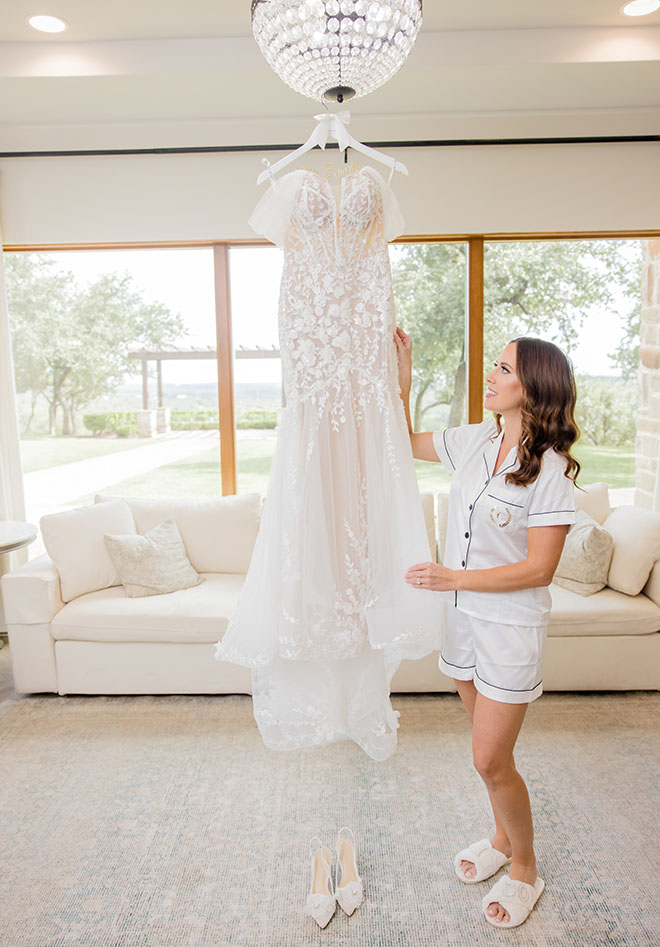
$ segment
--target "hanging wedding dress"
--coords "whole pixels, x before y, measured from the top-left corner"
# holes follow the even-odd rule
[[[392,190],[376,170],[366,167],[342,179],[338,201],[328,180],[314,171],[295,170],[274,181],[249,220],[253,228],[286,251],[280,296],[279,327],[285,402],[258,537],[244,587],[223,639],[216,646],[216,658],[252,667],[254,712],[265,745],[275,749],[294,749],[352,738],[374,759],[385,760],[396,748],[397,715],[390,705],[390,679],[402,658],[419,658],[439,647],[441,615],[440,595],[407,585],[403,575],[411,564],[429,560],[430,554],[403,407],[399,393],[394,329],[395,319],[387,242],[402,232],[403,222]]]

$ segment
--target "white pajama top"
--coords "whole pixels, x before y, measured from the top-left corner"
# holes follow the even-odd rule
[[[566,460],[552,449],[545,452],[538,478],[526,487],[505,483],[505,475],[520,466],[514,447],[493,476],[493,471],[503,436],[503,431],[499,435],[493,418],[478,424],[471,424],[432,433],[436,455],[452,475],[444,565],[452,569],[486,569],[523,561],[527,555],[527,530],[532,527],[575,523],[574,483],[565,476]],[[464,590],[443,594],[447,602],[467,614],[493,622],[529,626],[546,623],[552,600],[547,586],[500,593],[480,592]]]

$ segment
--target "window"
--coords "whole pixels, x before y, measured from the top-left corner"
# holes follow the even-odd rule
[[[176,249],[6,254],[8,296],[28,521],[37,523],[42,515],[91,503],[97,493],[151,497],[180,495],[181,490],[200,496],[220,495],[220,483],[215,316],[212,253],[210,249]],[[31,549],[32,557],[43,551],[36,543]],[[144,356],[131,357],[138,349]]]
[[[7,282],[28,519],[92,502],[96,493],[150,497],[266,491],[283,397],[278,334],[278,303],[283,253],[274,247],[230,247],[221,243],[206,247],[6,253]],[[654,491],[657,456],[656,379],[658,354],[656,306],[659,241],[636,238],[616,239],[488,240],[475,236],[463,241],[404,242],[389,246],[397,323],[413,337],[414,372],[411,408],[415,430],[431,431],[477,419],[481,410],[483,377],[507,341],[521,334],[534,334],[558,343],[574,361],[579,391],[578,420],[582,434],[576,449],[583,483],[604,480],[615,490],[614,502],[632,502],[636,475],[638,499],[649,505]],[[450,477],[439,464],[415,462],[421,490],[447,491]],[[640,364],[640,310],[647,326]],[[230,327],[225,302],[227,285],[232,316]],[[36,543],[30,549],[32,557],[42,551]]]
[[[484,253],[484,367],[486,374],[507,342],[520,335],[532,335],[551,341],[563,349],[573,362],[578,390],[577,420],[582,434],[574,452],[582,465],[580,483],[606,481],[615,491],[614,501],[632,504],[635,475],[635,421],[638,399],[639,326],[643,240],[549,240],[486,243]]]
[[[431,431],[466,423],[467,388],[466,315],[467,244],[463,243],[435,243],[393,244],[390,248],[397,322],[413,339],[413,381],[410,404],[414,431]],[[436,491],[449,489],[450,476],[440,464],[415,461],[420,491]]]
[[[234,395],[237,466],[237,493],[256,492],[265,494],[277,436],[278,415],[283,402],[281,362],[279,353],[278,322],[279,285],[282,267],[282,252],[274,247],[232,247],[229,253],[233,344],[234,350]]]

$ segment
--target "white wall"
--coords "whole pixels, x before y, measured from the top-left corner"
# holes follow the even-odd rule
[[[407,235],[660,229],[660,143],[616,144],[485,146],[403,149],[392,152],[409,166],[410,176],[395,175],[395,186],[406,221]],[[0,160],[0,211],[6,247],[51,244],[229,239],[253,236],[246,222],[259,194],[255,182],[261,167],[262,153],[235,153],[214,155],[47,158],[12,158]],[[336,151],[306,155],[309,167],[341,161]],[[273,162],[282,154],[271,153]]]

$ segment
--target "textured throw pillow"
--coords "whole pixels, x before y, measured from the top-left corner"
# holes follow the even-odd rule
[[[132,597],[146,596],[167,593],[196,586],[204,581],[189,561],[183,541],[174,520],[170,518],[160,523],[143,535],[104,535],[105,543],[118,571],[127,596]]]
[[[66,603],[86,593],[118,585],[121,581],[104,543],[104,534],[110,532],[137,533],[133,515],[128,505],[122,498],[43,516],[39,520],[45,547],[59,574],[62,600]]]
[[[568,532],[562,555],[553,580],[555,584],[583,596],[591,595],[605,587],[607,580],[613,553],[614,543],[611,535],[583,510],[577,509],[575,523]]]
[[[613,537],[615,546],[607,583],[611,588],[629,595],[637,595],[645,585],[655,562],[660,558],[660,513],[653,512],[634,506],[621,506],[614,509],[603,525]]]

